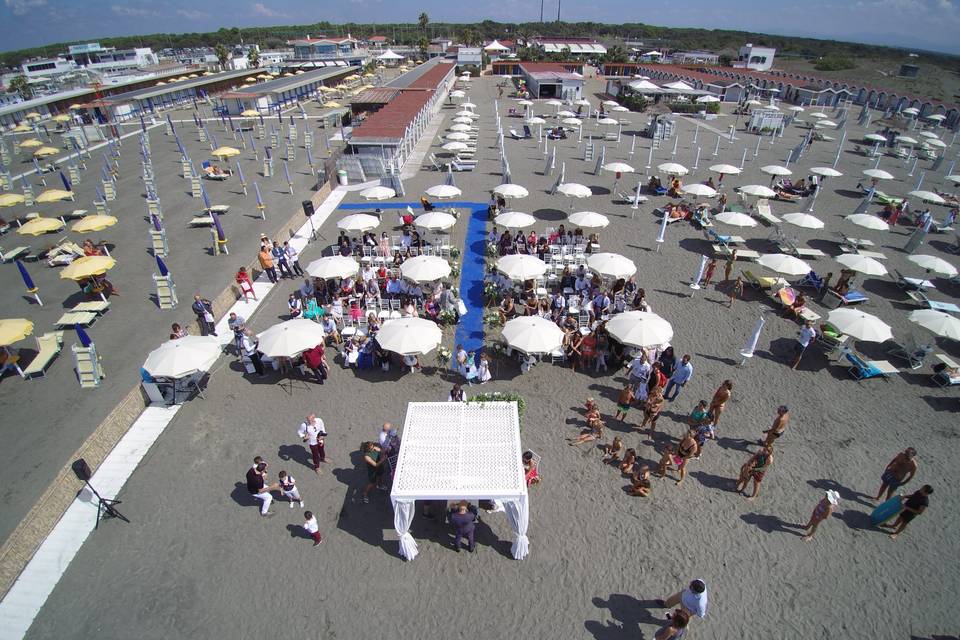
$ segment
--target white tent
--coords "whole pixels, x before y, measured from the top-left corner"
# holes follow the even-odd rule
[[[676,81],[674,82],[665,84],[664,87],[682,93],[689,93],[694,91],[693,87],[687,84],[682,81]]]
[[[495,40],[488,45],[484,47],[484,51],[492,52],[496,52],[509,51],[509,48],[503,45],[496,40]]]
[[[390,49],[388,50],[376,58],[377,60],[388,61],[398,61],[403,59],[403,56],[397,54]]]
[[[399,538],[400,554],[409,562],[419,554],[418,546],[409,531],[416,511],[415,500],[498,500],[503,503],[506,517],[514,534],[512,556],[519,561],[529,554],[529,542],[526,535],[529,518],[528,494],[524,476],[517,405],[513,402],[457,403],[445,402],[409,402],[402,436],[402,442],[391,494],[394,511],[394,525]]]

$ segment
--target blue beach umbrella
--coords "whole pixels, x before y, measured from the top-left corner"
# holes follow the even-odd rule
[[[66,191],[72,191],[72,187],[71,183],[61,169],[59,175]]]
[[[226,241],[226,237],[220,221],[219,215],[216,212],[212,211],[210,212],[212,219],[213,223],[217,233],[218,239],[221,243],[222,242]]]
[[[249,138],[249,142],[251,149],[254,152],[255,156],[257,152],[256,147],[254,140],[254,138],[251,131],[248,136]]]
[[[159,272],[162,277],[165,277],[169,275],[169,270],[160,256],[155,256],[155,258]]]
[[[235,162],[236,167],[239,181],[242,185],[246,183],[244,174],[241,165],[239,161]]]
[[[20,272],[22,279],[27,290],[35,299],[40,306],[44,306],[38,295],[38,289],[32,279],[24,264],[19,260],[15,260],[16,264]]]
[[[104,195],[99,186],[96,186],[95,188],[97,196],[99,201],[103,202],[106,200]]]
[[[145,121],[142,115],[141,114],[139,118],[140,122],[142,131],[146,133],[147,129]]]
[[[212,206],[207,193],[204,188],[201,187],[201,194],[204,204],[205,210],[211,210]]]
[[[264,119],[262,113],[260,113],[259,116],[260,125],[262,126],[266,126],[265,125]]]
[[[258,182],[254,182],[256,201],[257,199],[257,207],[263,207],[264,205]]]
[[[81,325],[75,324],[74,326],[77,336],[80,341],[82,346],[86,348],[92,344],[92,340]]]
[[[286,181],[290,184],[292,184],[292,181],[289,172],[288,166],[288,162],[285,160],[283,160],[283,170]]]
[[[40,165],[36,157],[34,157],[33,159],[32,157],[32,162],[36,171],[38,175],[42,174],[42,170]]]
[[[154,214],[150,214],[151,221],[156,231],[161,231],[163,230],[160,219]]]

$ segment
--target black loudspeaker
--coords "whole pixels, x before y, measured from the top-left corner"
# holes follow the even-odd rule
[[[77,478],[84,482],[88,482],[92,475],[91,469],[83,458],[80,458],[72,463],[71,467]]]
[[[311,200],[302,201],[302,207],[304,212],[307,217],[311,217],[315,213],[314,206]]]

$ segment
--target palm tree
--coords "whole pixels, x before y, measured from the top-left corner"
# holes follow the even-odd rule
[[[12,79],[9,84],[9,91],[18,93],[23,100],[27,100],[33,97],[33,91],[26,76],[22,74]]]
[[[421,12],[418,18],[418,25],[421,30],[426,31],[427,26],[429,22],[429,15],[425,12]]]
[[[225,70],[226,64],[230,57],[230,53],[226,47],[221,43],[217,43],[214,48],[214,52],[218,60],[221,70]]]
[[[429,42],[426,37],[421,37],[418,42],[418,46],[421,58],[426,59],[427,57],[427,53],[429,45]]]
[[[477,35],[475,31],[471,28],[467,28],[462,32],[461,37],[464,45],[471,46],[475,44],[477,40]]]
[[[252,68],[259,68],[261,62],[260,59],[259,50],[255,48],[251,48],[247,55],[248,65]]]

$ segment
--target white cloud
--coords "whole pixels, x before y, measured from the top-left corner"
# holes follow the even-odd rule
[[[259,2],[252,5],[252,12],[256,15],[273,18],[285,18],[289,17],[287,14],[273,10]]]
[[[6,7],[15,15],[25,15],[32,9],[44,6],[47,4],[47,0],[4,0]]]
[[[179,9],[175,12],[179,15],[187,19],[192,20],[200,20],[205,19],[210,17],[210,14],[201,11],[190,9]]]
[[[111,11],[117,15],[128,17],[155,17],[160,15],[159,12],[153,10],[142,8],[119,5],[111,5]]]

